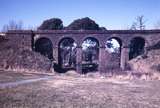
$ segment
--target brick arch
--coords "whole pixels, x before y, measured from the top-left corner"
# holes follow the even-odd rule
[[[53,40],[50,36],[41,35],[37,34],[36,36],[35,34],[33,40],[34,38],[34,43],[35,45],[36,41],[42,38],[46,38],[50,40],[52,43],[52,45],[54,45]]]
[[[53,44],[51,40],[49,38],[45,37],[41,37],[37,39],[36,40],[34,44],[34,50],[39,53],[49,58],[50,60],[54,60],[53,53]]]
[[[71,35],[62,35],[64,36],[60,36],[57,40],[56,43],[55,43],[58,48],[59,44],[62,40],[67,38],[70,39],[74,40],[75,43],[78,44],[78,39],[75,37]]]
[[[70,39],[74,41],[76,43],[75,39],[72,37],[61,37],[58,41],[58,47],[60,43],[65,39]]]
[[[102,45],[101,43],[102,47],[105,47],[106,41],[112,38],[118,40],[118,41],[121,45],[122,46],[126,46],[127,44],[127,42],[123,39],[124,38],[118,35],[109,34],[105,34],[102,40],[101,41]]]
[[[121,47],[122,45],[123,47],[124,42],[120,37],[112,36],[111,37],[107,37],[105,40],[105,42],[110,39],[114,39],[117,40]]]
[[[145,43],[145,47],[149,46],[149,41],[146,39],[148,38],[142,35],[134,35],[133,37],[129,38],[128,39],[127,43],[128,41],[128,45],[130,45],[130,43],[133,39],[138,38],[144,39]]]
[[[84,36],[83,36],[79,43],[79,46],[82,46],[82,44],[87,38],[91,38],[95,39],[98,43],[99,47],[102,45],[102,41],[98,38],[98,35],[86,35]]]

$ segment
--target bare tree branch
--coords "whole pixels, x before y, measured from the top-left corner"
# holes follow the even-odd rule
[[[137,16],[136,19],[135,23],[134,21],[133,23],[134,24],[132,24],[130,29],[133,30],[144,30],[146,26],[145,25],[146,21],[144,20],[144,16],[142,14],[141,16]]]
[[[17,22],[13,20],[9,21],[9,23],[4,25],[2,29],[2,32],[7,32],[9,30],[22,30],[23,28],[23,22],[21,21]]]

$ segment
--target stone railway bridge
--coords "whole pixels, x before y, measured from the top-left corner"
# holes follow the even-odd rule
[[[35,45],[37,41],[43,38],[50,40],[50,41],[52,45],[52,55],[54,59],[54,62],[58,64],[59,66],[61,61],[59,60],[60,52],[59,53],[60,42],[64,39],[72,39],[77,44],[76,49],[76,68],[77,72],[82,73],[82,44],[85,39],[90,38],[94,38],[98,43],[98,48],[99,52],[98,57],[98,69],[101,73],[106,71],[106,64],[110,64],[110,62],[114,62],[110,57],[108,52],[106,50],[106,41],[109,39],[113,38],[117,40],[119,42],[120,46],[119,64],[119,68],[123,70],[127,69],[127,63],[131,57],[129,53],[131,49],[130,48],[131,41],[135,39],[135,45],[137,45],[137,47],[140,43],[143,47],[143,50],[142,48],[144,54],[147,53],[147,47],[154,45],[160,41],[160,30],[112,30],[102,31],[82,30],[66,30],[40,31],[20,30],[18,31],[8,31],[7,36],[8,38],[20,46],[22,46],[31,50],[34,50],[36,46]],[[110,59],[111,61],[108,60]]]

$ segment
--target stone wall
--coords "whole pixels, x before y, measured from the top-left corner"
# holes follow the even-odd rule
[[[10,39],[11,44],[15,44],[12,46],[18,46],[18,48],[21,47],[21,48],[30,49],[31,51],[32,47],[32,38],[33,32],[31,31],[25,30],[27,31],[22,30],[24,31],[8,31],[6,35],[6,37],[9,41]]]

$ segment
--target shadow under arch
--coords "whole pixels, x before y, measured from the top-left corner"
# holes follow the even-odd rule
[[[87,73],[93,71],[98,71],[98,69],[99,63],[98,65],[99,57],[99,42],[96,38],[92,37],[88,37],[84,39],[82,43],[82,71],[83,73]]]
[[[129,49],[129,60],[130,60],[142,54],[144,54],[145,50],[144,51],[145,43],[145,39],[142,37],[134,37],[130,42],[129,47],[130,51]]]
[[[64,37],[66,38],[63,38],[59,41],[58,46],[58,68],[59,66],[58,72],[63,73],[69,70],[74,69],[75,71],[76,67],[76,50],[77,44],[76,44],[74,39],[69,37]]]
[[[43,55],[47,57],[52,61],[54,59],[53,56],[53,45],[51,40],[45,37],[43,37],[38,39],[37,39],[35,43],[35,51],[38,52]]]

